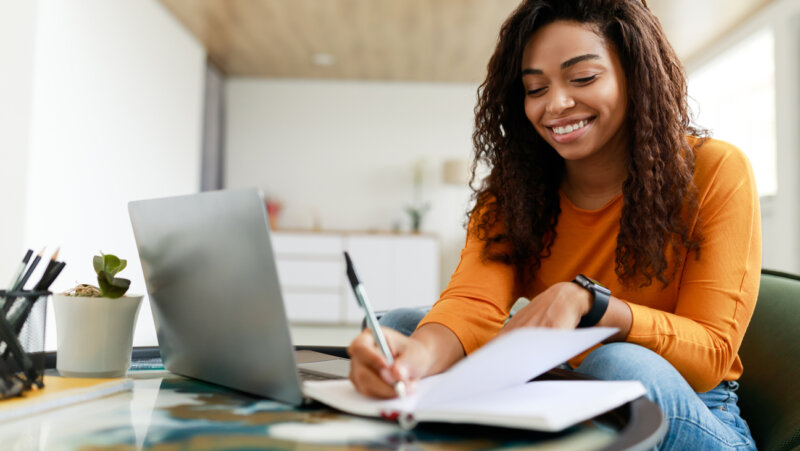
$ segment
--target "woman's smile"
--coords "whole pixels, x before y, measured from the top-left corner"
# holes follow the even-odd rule
[[[586,118],[587,119],[560,121],[550,123],[554,125],[545,125],[545,128],[550,132],[552,139],[559,143],[564,144],[578,140],[588,132],[593,123],[594,117]]]

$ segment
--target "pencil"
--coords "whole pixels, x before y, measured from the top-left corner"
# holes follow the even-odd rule
[[[28,280],[41,259],[45,249],[44,247],[40,252],[34,259],[31,263],[24,275],[15,285],[10,291],[15,292],[24,289],[24,285]],[[16,298],[12,296],[7,296],[6,301],[2,306],[3,314],[7,314],[10,310],[14,303]]]
[[[34,291],[38,291],[44,288],[44,284],[51,278],[51,274],[54,269],[58,263],[56,259],[61,248],[57,248],[50,260],[41,277],[38,283],[34,286]]]
[[[19,334],[32,309],[34,304],[39,298],[23,297],[22,306],[17,303],[16,308],[11,309],[8,315],[10,324],[15,334]],[[61,272],[66,264],[63,262],[56,262],[52,270],[42,278],[34,291],[46,291]]]
[[[19,281],[32,255],[33,251],[30,249],[28,249],[25,255],[20,264],[18,269],[15,273],[8,287],[9,291],[13,290]]]
[[[7,292],[13,291],[17,285],[28,263],[33,252],[31,249],[28,249],[25,255],[20,264],[18,269],[15,273],[8,287]],[[12,298],[7,293],[7,297],[0,297],[0,308],[4,307],[7,302]]]
[[[24,289],[24,285],[25,285],[40,261],[43,255],[45,248],[43,248],[37,255],[32,262],[25,273],[21,280],[18,282],[13,291]]]
[[[60,273],[62,271],[66,264],[65,262],[56,262],[52,270],[46,275],[48,277],[42,279],[39,289],[44,291],[49,290],[50,287]]]

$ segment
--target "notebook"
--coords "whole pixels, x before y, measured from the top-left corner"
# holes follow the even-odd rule
[[[304,350],[297,356],[292,343],[273,253],[264,198],[256,188],[205,192],[199,194],[129,202],[129,212],[148,293],[162,358],[168,371],[295,405],[301,404],[308,399],[303,396],[299,370],[323,377],[346,378],[349,372],[349,360]]]
[[[44,388],[37,388],[24,392],[21,396],[4,400],[0,405],[0,422],[4,423],[12,420],[37,414],[47,411],[90,400],[107,396],[131,389],[133,385],[133,380],[121,378],[74,378],[44,375]]]
[[[615,333],[617,328],[590,328],[573,330],[534,328],[523,328],[513,330],[498,337],[474,352],[443,373],[420,380],[414,392],[404,398],[381,400],[367,397],[357,392],[349,380],[310,382],[305,387],[307,395],[334,408],[357,415],[379,417],[397,421],[405,428],[411,428],[420,422],[465,423],[526,429],[551,432],[560,431],[581,421],[587,420],[646,394],[644,386],[638,381],[564,380],[528,381]]]

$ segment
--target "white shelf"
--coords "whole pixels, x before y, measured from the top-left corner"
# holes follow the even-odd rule
[[[279,275],[289,320],[295,324],[359,325],[363,317],[347,280],[342,252],[347,249],[353,261],[375,311],[432,304],[438,299],[440,257],[439,242],[434,236],[393,234],[288,232],[274,231],[272,237]]]

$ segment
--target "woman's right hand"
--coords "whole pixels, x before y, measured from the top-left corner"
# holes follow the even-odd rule
[[[350,344],[347,351],[350,357],[350,371],[349,378],[359,392],[370,397],[383,398],[395,398],[397,394],[394,389],[394,384],[399,381],[404,382],[409,393],[413,392],[416,381],[425,376],[432,365],[433,359],[432,353],[424,343],[414,338],[409,337],[389,328],[382,328],[383,332],[394,358],[394,364],[390,367],[377,346],[370,330],[366,329]]]

